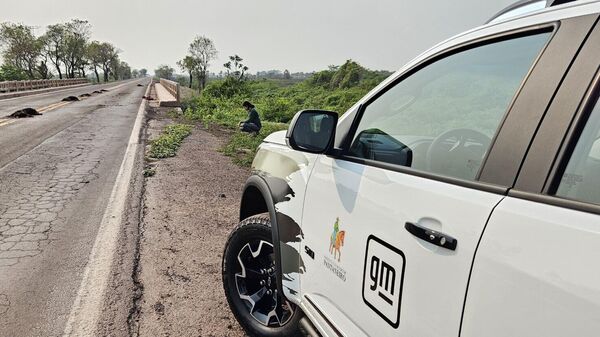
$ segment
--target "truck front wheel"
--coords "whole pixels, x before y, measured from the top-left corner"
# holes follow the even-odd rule
[[[269,217],[265,215],[258,215],[246,219],[239,223],[229,236],[224,250],[222,269],[224,291],[230,307],[235,317],[250,336],[299,336],[298,323],[302,315],[301,310],[282,295],[277,292],[275,257],[272,241],[270,221]]]

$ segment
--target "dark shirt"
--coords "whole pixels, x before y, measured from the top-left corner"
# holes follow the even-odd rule
[[[248,119],[244,122],[247,123],[252,123],[256,125],[259,129],[262,127],[258,113],[253,107],[252,109],[248,111]]]

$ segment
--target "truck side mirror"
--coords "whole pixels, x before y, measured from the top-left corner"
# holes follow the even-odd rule
[[[300,151],[319,154],[328,153],[333,146],[338,119],[338,115],[336,112],[321,110],[302,110],[297,113],[292,120],[286,135],[286,142],[292,149]]]

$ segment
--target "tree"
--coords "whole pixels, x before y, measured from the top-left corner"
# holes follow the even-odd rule
[[[102,51],[102,44],[97,41],[92,41],[86,48],[86,57],[89,63],[90,70],[92,70],[96,77],[96,81],[100,84],[100,77],[98,72],[98,68],[101,68],[103,64]]]
[[[37,72],[37,64],[41,51],[41,43],[33,33],[33,27],[20,24],[4,23],[0,25],[0,43],[3,47],[2,54],[5,64],[23,71],[29,79],[35,79]]]
[[[285,69],[283,73],[283,78],[286,79],[291,79],[291,75],[289,71],[290,70]]]
[[[177,64],[182,71],[186,71],[188,73],[189,79],[189,88],[192,88],[193,74],[196,68],[196,62],[194,58],[190,56],[186,56],[185,58],[177,62]]]
[[[229,61],[223,65],[226,69],[227,77],[231,77],[237,81],[241,81],[244,79],[245,73],[249,68],[242,63],[243,59],[237,54],[233,56],[229,56]]]
[[[100,81],[100,68],[104,73],[104,81],[108,81],[110,77],[120,78],[130,76],[131,68],[120,60],[118,56],[120,51],[110,43],[94,41],[90,43],[91,25],[85,20],[74,19],[69,22],[49,25],[45,33],[39,37],[35,36],[33,27],[6,22],[0,25],[0,49],[5,68],[3,78],[7,77],[7,72],[12,77],[18,77],[24,73],[28,79],[43,78],[52,78],[54,69],[57,73],[59,78],[73,78],[77,76],[86,77],[86,70],[92,70],[98,82]]]
[[[45,56],[54,66],[61,80],[63,76],[62,68],[63,64],[63,59],[65,55],[67,30],[64,24],[55,24],[53,25],[49,25],[45,34],[41,38],[43,46],[42,52]]]
[[[111,67],[115,64],[114,60],[118,57],[119,50],[110,43],[104,42],[100,44],[100,65],[103,71],[104,82],[108,82],[111,74],[114,69]]]
[[[143,68],[139,70],[140,77],[146,77],[147,75],[147,69]]]
[[[131,72],[131,76],[134,78],[138,78],[140,77],[139,74],[139,70],[135,69],[134,68]]]
[[[76,73],[78,73],[85,78],[85,67],[87,66],[87,62],[85,58],[85,53],[90,35],[91,27],[87,20],[83,20],[75,19],[70,22],[65,24],[66,32],[64,56],[64,61],[66,69],[67,77],[75,79]]]
[[[122,78],[121,75],[122,75],[121,68],[121,61],[117,54],[114,54],[110,61],[110,67],[112,76],[114,80],[118,80]]]
[[[40,61],[40,63],[36,66],[36,70],[42,79],[49,79],[53,76],[48,66],[48,60],[47,56],[43,55],[44,59]]]
[[[195,68],[194,73],[198,79],[199,85],[199,93],[203,90],[205,86],[208,72],[207,71],[211,61],[217,57],[217,51],[212,40],[204,36],[197,36],[192,42],[189,47],[189,54],[193,59],[195,63]]]
[[[154,72],[156,77],[160,78],[169,79],[169,80],[173,79],[174,69],[171,67],[167,65],[160,65]]]
[[[5,65],[0,66],[0,81],[5,81],[26,80],[27,78],[27,74],[25,74],[22,70],[10,65],[5,64]]]
[[[118,73],[118,78],[121,79],[131,79],[132,77],[132,71],[130,67],[127,62],[121,61],[120,61],[117,73]]]

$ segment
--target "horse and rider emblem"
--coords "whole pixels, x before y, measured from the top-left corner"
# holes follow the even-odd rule
[[[330,248],[329,250],[332,255],[335,260],[337,254],[337,260],[339,263],[341,256],[341,247],[344,245],[345,231],[339,231],[339,218],[336,218],[334,225],[333,233],[331,234],[330,241]]]

